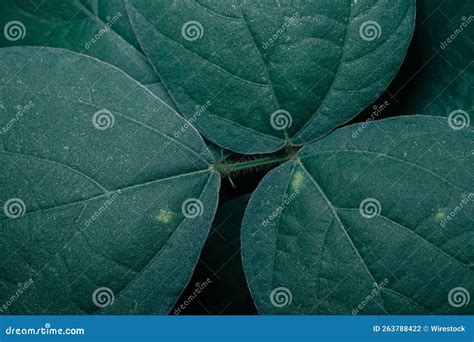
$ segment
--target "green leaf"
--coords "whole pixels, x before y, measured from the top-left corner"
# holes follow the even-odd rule
[[[64,48],[89,55],[116,66],[147,87],[173,108],[175,108],[174,102],[137,44],[122,0],[105,1],[69,0],[71,1],[53,0],[39,2],[32,1],[6,0],[0,3],[1,23],[4,33],[0,38],[0,47],[17,46],[44,46]]]
[[[414,71],[398,91],[402,100],[399,111],[405,114],[421,114],[445,116],[451,116],[451,121],[461,121],[457,124],[469,123],[474,114],[474,98],[471,93],[474,86],[474,65],[471,58],[465,56],[474,56],[474,2],[463,0],[444,1],[440,0],[417,0],[417,28],[413,41],[413,54],[417,63],[414,67]]]
[[[144,87],[116,68],[93,58],[64,50],[49,48],[20,47],[0,49],[0,69],[1,185],[0,202],[3,208],[0,225],[0,303],[10,303],[0,308],[3,314],[167,314],[189,281],[209,230],[216,209],[220,176],[212,168],[213,158],[195,129]],[[17,292],[19,282],[23,287],[31,277],[32,283],[21,295],[11,299]],[[187,129],[176,139],[172,134],[185,125]]]
[[[346,0],[274,2],[264,1],[236,1],[235,6],[213,1],[167,1],[128,0],[127,8],[131,22],[142,48],[176,101],[181,112],[188,118],[194,118],[196,126],[204,136],[220,146],[241,153],[262,153],[275,151],[287,144],[303,144],[321,137],[350,119],[375,100],[386,88],[401,64],[413,31],[415,7],[414,0],[350,1]],[[210,102],[207,111],[198,117],[193,116],[194,106]]]
[[[472,218],[474,214],[474,153],[474,131],[470,128],[453,130],[445,117],[414,116],[381,120],[368,125],[360,124],[339,129],[325,138],[302,149],[297,157],[269,173],[252,196],[243,220],[242,251],[244,268],[251,292],[260,313],[270,314],[473,314],[474,303],[467,298],[474,292],[474,234]]]
[[[123,0],[80,0],[80,2],[90,10],[93,14],[99,18],[104,22],[107,22],[108,18],[111,18],[119,12],[126,15],[126,11],[125,4]],[[137,50],[142,51],[137,40],[130,22],[127,16],[126,20],[119,20],[114,23],[113,27],[115,32],[124,39]]]

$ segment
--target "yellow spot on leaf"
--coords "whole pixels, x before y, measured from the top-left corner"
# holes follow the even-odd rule
[[[301,170],[297,170],[294,174],[290,184],[291,190],[295,192],[299,192],[303,186],[304,178],[303,172]]]
[[[444,219],[446,216],[445,211],[443,209],[439,209],[437,213],[435,215],[435,219],[436,221],[440,221]]]
[[[158,222],[167,224],[170,223],[173,218],[174,213],[170,210],[166,208],[164,209],[162,208],[156,216],[156,219]]]

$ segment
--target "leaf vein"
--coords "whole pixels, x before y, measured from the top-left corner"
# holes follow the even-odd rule
[[[378,284],[378,283],[359,252],[348,232],[341,220],[338,214],[336,209],[331,202],[324,191],[319,185],[313,177],[308,171],[302,162],[299,165],[308,177],[312,183],[321,194],[323,198],[328,205],[332,212],[338,224],[341,228],[343,232],[357,256],[361,262],[363,267],[364,268],[374,284]],[[383,310],[387,313],[385,307],[381,306]]]
[[[341,152],[346,153],[355,153],[370,154],[378,156],[378,157],[387,158],[406,164],[424,171],[429,173],[435,177],[452,186],[460,190],[470,193],[471,191],[458,186],[452,183],[440,175],[435,172],[428,169],[418,164],[395,157],[390,155],[371,151],[355,150],[346,150],[340,149],[342,150],[332,150],[320,151],[305,155],[301,157],[303,159],[307,157],[320,154],[333,153],[337,153]]]

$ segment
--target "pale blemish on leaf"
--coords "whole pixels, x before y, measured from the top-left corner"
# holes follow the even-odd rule
[[[444,218],[445,220],[446,214],[444,209],[439,209],[437,213],[435,215],[435,220],[438,222],[443,220]]]
[[[302,171],[300,170],[295,171],[295,172],[291,181],[290,187],[293,192],[299,192],[301,189],[304,182],[304,176]]]
[[[162,208],[156,216],[156,220],[161,223],[167,224],[171,222],[173,218],[174,214],[172,211],[167,208]]]

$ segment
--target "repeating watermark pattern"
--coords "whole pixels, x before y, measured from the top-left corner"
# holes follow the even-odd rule
[[[374,287],[372,290],[357,306],[357,307],[352,309],[352,315],[356,315],[368,305],[373,299],[374,298],[379,295],[379,294],[383,289],[387,287],[389,281],[386,277],[383,281],[378,284],[376,283],[375,282]]]
[[[372,21],[366,21],[362,23],[359,29],[359,34],[362,39],[366,41],[373,41],[381,37],[382,31],[381,26],[375,21],[370,20]]]
[[[469,127],[470,123],[470,118],[469,114],[465,111],[460,109],[459,109],[452,111],[448,116],[448,124],[452,130],[460,130]]]
[[[25,38],[26,34],[26,28],[24,24],[20,21],[15,20],[7,23],[4,27],[4,35],[7,40],[12,41],[17,41],[22,39]]]
[[[445,40],[441,42],[440,43],[440,48],[443,50],[447,48],[450,44],[460,36],[463,32],[474,20],[474,16],[470,15],[469,17],[463,16],[461,19],[461,23],[458,28],[454,30],[452,34]]]
[[[192,116],[188,119],[184,125],[180,127],[180,129],[174,132],[173,136],[177,139],[189,128],[194,124],[201,115],[208,111],[208,109],[211,105],[211,101],[208,100],[204,105],[197,105],[195,106],[195,110]]]
[[[89,50],[95,43],[99,41],[102,36],[108,32],[109,32],[113,25],[115,24],[122,18],[123,14],[119,11],[113,17],[107,16],[106,19],[105,23],[105,27],[100,29],[94,36],[93,38],[92,38],[84,44],[85,49]]]
[[[191,42],[194,41],[198,40],[202,38],[204,33],[204,29],[201,23],[193,20],[194,21],[188,21],[183,24],[181,30],[182,37],[186,40]]]
[[[199,199],[195,198],[187,198],[182,204],[182,212],[185,217],[191,219],[193,219],[197,217],[202,215],[204,209],[203,204]]]
[[[370,123],[376,119],[379,115],[385,111],[390,104],[388,101],[386,101],[380,105],[375,105],[372,107],[372,111],[370,117],[361,124],[356,126],[358,127],[353,131],[352,136],[352,138],[356,139],[369,125]]]
[[[29,278],[26,282],[22,283],[18,283],[18,288],[15,292],[4,304],[0,306],[0,312],[4,312],[7,311],[10,306],[14,304],[17,300],[33,283],[33,279]]]
[[[364,218],[371,219],[377,216],[381,213],[382,208],[380,203],[377,199],[373,198],[366,198],[360,203],[359,208],[360,215],[364,217]]]
[[[278,308],[281,308],[291,304],[292,300],[292,294],[290,290],[288,288],[284,287],[277,287],[271,291],[269,298],[272,305]]]
[[[291,114],[287,111],[282,109],[275,111],[271,114],[270,119],[270,123],[272,127],[276,130],[283,130],[288,128],[291,127],[292,123],[292,118]]]
[[[295,13],[293,16],[284,18],[284,21],[280,28],[277,29],[273,35],[269,38],[262,44],[262,48],[265,50],[269,48],[284,35],[289,27],[297,25],[298,21],[298,13]]]
[[[270,215],[262,221],[262,225],[265,227],[267,226],[280,215],[287,206],[302,192],[298,189],[297,189],[289,195],[287,195]]]
[[[20,217],[24,215],[26,211],[26,206],[24,202],[19,198],[11,198],[4,203],[3,210],[4,208],[4,213],[7,217],[11,219],[15,219]]]
[[[195,284],[195,289],[194,289],[192,294],[191,294],[185,299],[183,303],[178,306],[174,311],[174,315],[179,315],[184,310],[212,283],[212,281],[209,277],[204,282]]]
[[[115,121],[115,117],[114,116],[109,110],[105,109],[98,110],[100,111],[95,112],[92,118],[92,122],[95,128],[101,130],[105,130],[114,126]]]
[[[448,301],[451,306],[455,308],[460,308],[468,305],[470,301],[470,294],[468,290],[466,288],[462,287],[455,287],[450,290],[448,294]]]
[[[93,304],[100,308],[103,308],[110,305],[113,305],[115,298],[114,293],[111,288],[105,287],[99,287],[93,292],[92,297]]]
[[[15,107],[17,111],[13,117],[7,122],[5,126],[4,125],[0,131],[0,135],[6,134],[20,119],[24,114],[31,110],[35,106],[33,102],[29,101],[26,105],[22,106],[23,105],[19,105]]]
[[[88,227],[96,220],[101,216],[103,212],[107,210],[115,201],[121,194],[121,190],[117,190],[119,191],[113,193],[97,210],[89,217],[91,218],[86,219],[84,223],[85,226]]]
[[[467,205],[474,200],[474,193],[467,193],[469,194],[464,194],[461,196],[461,200],[457,206],[447,215],[444,215],[442,212],[438,213],[440,220],[441,218],[440,225],[443,227],[445,227],[447,223],[453,219],[460,212],[464,209],[466,205]]]

